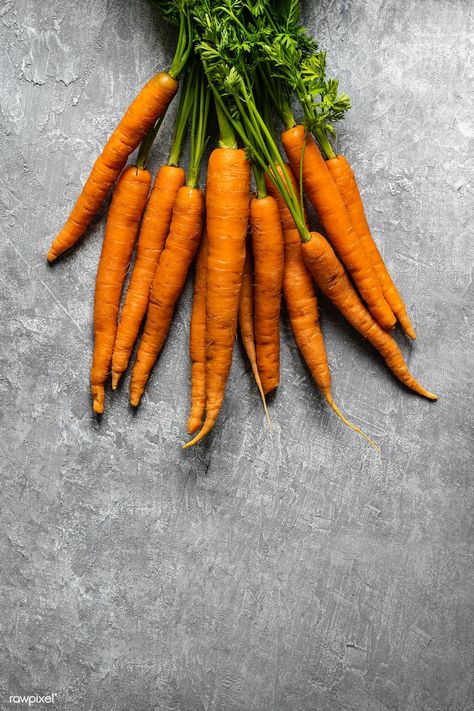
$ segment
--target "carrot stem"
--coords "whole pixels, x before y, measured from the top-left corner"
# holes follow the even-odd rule
[[[146,165],[149,155],[151,149],[157,136],[163,122],[164,116],[163,114],[157,121],[152,129],[148,133],[145,138],[140,145],[137,158],[136,163],[137,168],[144,169]]]
[[[213,87],[213,92],[215,101],[215,105],[219,129],[219,147],[224,148],[237,148],[237,137],[232,123],[224,110],[220,97]]]
[[[314,134],[322,149],[327,160],[332,159],[336,157],[336,154],[333,149],[325,130],[321,128],[319,128],[314,131]]]
[[[181,91],[177,114],[174,134],[171,147],[168,161],[168,165],[178,167],[179,165],[183,142],[187,127],[189,117],[193,104],[195,91],[194,84],[195,69],[193,64],[183,84]]]
[[[179,9],[179,16],[180,20],[179,33],[175,52],[169,72],[168,72],[171,77],[178,79],[185,67],[193,45],[193,39],[189,14],[185,13],[181,6]]]
[[[265,174],[263,170],[259,165],[254,162],[252,165],[257,191],[257,197],[260,199],[267,197],[267,192],[265,180]]]
[[[206,143],[206,133],[208,120],[210,95],[204,83],[202,74],[200,72],[196,82],[191,130],[191,151],[189,168],[188,173],[187,186],[194,188],[198,187],[202,158]]]

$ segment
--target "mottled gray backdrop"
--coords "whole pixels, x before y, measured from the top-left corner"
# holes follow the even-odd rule
[[[55,692],[56,711],[472,711],[472,514],[473,426],[473,76],[473,3],[468,0],[325,0],[304,3],[305,18],[330,52],[329,67],[353,98],[353,108],[339,134],[338,146],[354,164],[376,238],[405,298],[419,335],[415,346],[396,334],[414,373],[441,397],[434,405],[400,388],[375,353],[323,302],[322,318],[338,404],[382,446],[380,455],[342,425],[321,400],[298,354],[283,314],[282,386],[270,403],[275,432],[269,435],[249,370],[237,346],[224,409],[212,437],[192,451],[182,452],[189,395],[188,341],[191,291],[189,284],[140,410],[134,414],[127,405],[127,383],[108,403],[100,425],[91,415],[88,387],[93,287],[104,224],[100,218],[77,251],[50,269],[44,261],[48,243],[61,226],[97,153],[136,91],[156,69],[168,66],[176,37],[146,0],[0,0],[0,25],[1,395],[1,478],[0,677],[2,709],[10,709],[9,695]],[[166,159],[174,109],[153,155],[153,168]]]

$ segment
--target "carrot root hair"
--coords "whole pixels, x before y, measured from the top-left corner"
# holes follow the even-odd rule
[[[265,393],[262,385],[258,369],[252,367],[253,372],[254,376],[261,398],[264,411],[266,417],[270,432],[273,432],[272,421],[267,406]]]
[[[350,422],[343,414],[338,407],[334,401],[331,394],[327,392],[324,393],[327,402],[342,422],[352,430],[360,435],[361,435],[379,454],[381,450],[379,446],[359,427]]]

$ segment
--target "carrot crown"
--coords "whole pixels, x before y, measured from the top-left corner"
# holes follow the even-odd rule
[[[260,54],[257,50],[259,35],[258,28],[252,36],[252,20],[248,24],[250,10],[237,2],[232,9],[228,5],[213,9],[212,15],[208,12],[209,0],[201,0],[194,12],[199,37],[196,47],[202,62],[209,86],[214,95],[222,138],[222,126],[240,138],[252,163],[258,167],[257,176],[261,170],[268,175],[281,194],[291,213],[303,241],[310,240],[299,199],[294,190],[276,144],[275,138],[260,109],[254,75],[261,60]]]
[[[291,9],[279,14],[276,10],[269,10],[272,21],[265,24],[265,32],[261,31],[262,40],[259,44],[259,51],[266,60],[264,74],[267,80],[266,87],[279,114],[286,128],[291,128],[294,124],[289,99],[289,92],[295,92],[303,109],[305,128],[315,134],[328,159],[335,156],[329,138],[335,138],[334,124],[343,119],[350,106],[350,98],[345,92],[340,93],[338,80],[326,78],[326,52],[318,50],[318,46],[314,39],[309,35],[299,19],[299,3],[290,0]]]

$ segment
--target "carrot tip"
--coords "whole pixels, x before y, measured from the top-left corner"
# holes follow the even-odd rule
[[[195,435],[193,439],[183,445],[182,444],[182,449],[187,449],[196,444],[208,434],[212,429],[214,421],[210,420],[206,420],[198,434]]]
[[[112,390],[116,390],[121,376],[121,373],[113,372],[112,373]]]
[[[184,450],[189,448],[195,445],[201,438],[200,433],[190,441],[181,446],[183,450]]]
[[[130,405],[133,407],[138,407],[140,403],[141,397],[136,395],[131,395],[130,398]]]
[[[416,340],[416,334],[413,328],[411,328],[413,327],[405,329],[405,331],[406,335],[413,340]]]
[[[54,252],[51,249],[48,253],[47,257],[47,261],[50,263],[52,263],[56,260],[58,255]]]
[[[198,429],[201,422],[194,419],[188,421],[187,430],[189,435],[191,435],[195,434]]]
[[[104,410],[104,388],[94,388],[92,395],[93,400],[92,405],[94,413],[99,414],[103,414]]]

